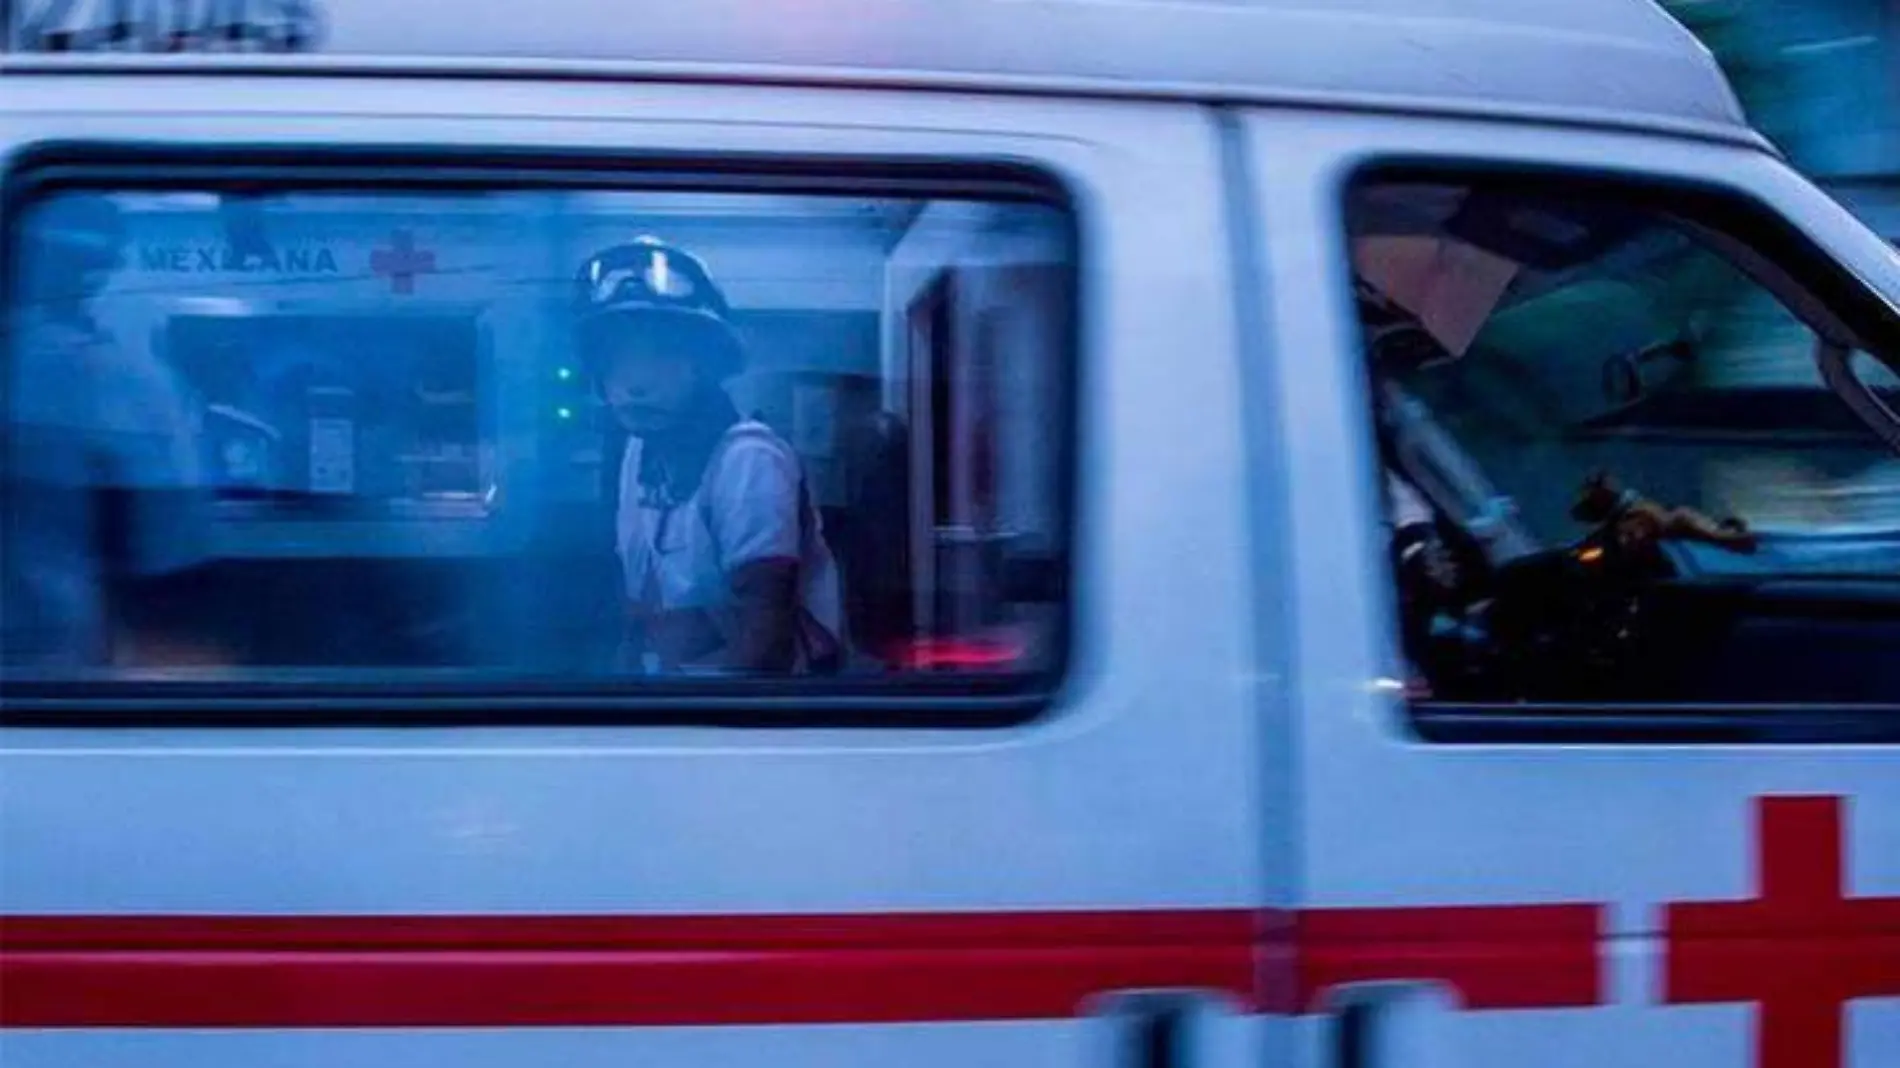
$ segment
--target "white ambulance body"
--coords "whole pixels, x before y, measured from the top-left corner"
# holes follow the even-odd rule
[[[61,198],[108,198],[124,223],[122,257],[90,311],[120,360],[179,384],[215,495],[189,649],[124,644],[84,669],[9,669],[0,705],[0,1068],[1015,1065],[1875,1067],[1900,1061],[1900,672],[1900,528],[1879,513],[1894,427],[1879,362],[1900,359],[1900,263],[1752,133],[1709,54],[1644,0],[931,0],[607,4],[586,0],[295,0],[144,6],[15,0],[0,72],[8,321],[33,314],[35,233]],[[603,497],[613,459],[570,338],[571,280],[588,254],[649,233],[703,257],[749,344],[732,396],[796,448],[848,570],[887,549],[901,578],[890,622],[859,606],[853,637],[900,635],[865,668],[780,680],[614,674],[582,606],[621,600]],[[1595,531],[1567,515],[1578,479],[1597,466],[1656,499],[1747,519],[1755,551],[1666,539],[1663,572],[1591,577],[1630,547],[1632,511]],[[1488,585],[1401,640],[1408,595],[1380,489],[1396,478],[1469,543]],[[1386,363],[1354,317],[1354,274],[1425,327],[1439,359]],[[902,501],[873,516],[844,422],[894,421]],[[6,406],[94,379],[29,375],[31,334],[7,334]]]

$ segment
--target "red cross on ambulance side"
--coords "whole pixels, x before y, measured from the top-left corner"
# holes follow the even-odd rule
[[[390,247],[371,250],[370,266],[377,275],[389,278],[392,292],[398,295],[410,295],[414,293],[416,280],[422,275],[437,273],[436,254],[418,247],[413,233],[406,230],[397,230],[391,234]]]
[[[1855,998],[1900,997],[1900,897],[1848,897],[1845,890],[1843,798],[1837,796],[1757,797],[1756,897],[1741,901],[1676,903],[1667,906],[1665,1000],[1672,1003],[1753,1002],[1757,1068],[1828,1068],[1847,1064],[1844,1037],[1846,1004]]]

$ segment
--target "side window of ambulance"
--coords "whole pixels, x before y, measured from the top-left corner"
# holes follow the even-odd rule
[[[1862,339],[1892,331],[1885,310],[1843,304],[1844,284],[1822,295],[1799,239],[1759,210],[1715,197],[1522,177],[1461,180],[1369,177],[1351,188],[1348,210],[1355,301],[1363,329],[1403,667],[1413,699],[1470,706],[1793,706],[1888,703],[1900,700],[1900,463],[1890,410],[1900,380],[1876,355],[1900,352]]]
[[[488,189],[428,190],[426,171],[398,192],[339,182],[230,188],[216,178],[145,190],[128,177],[37,191],[9,218],[4,525],[0,532],[0,650],[9,686],[217,684],[583,687],[598,693],[686,692],[788,678],[808,692],[1003,692],[1046,682],[1064,642],[1072,252],[1067,212],[1037,188],[921,197],[802,181],[799,195],[722,187],[718,176],[670,175],[665,189],[535,189],[532,174]]]

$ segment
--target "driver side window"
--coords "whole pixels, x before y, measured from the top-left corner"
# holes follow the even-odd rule
[[[1900,698],[1900,452],[1881,404],[1892,406],[1900,379],[1864,351],[1900,351],[1865,339],[1892,329],[1884,313],[1792,282],[1811,250],[1758,209],[1698,190],[1655,191],[1545,176],[1369,175],[1353,185],[1347,207],[1355,302],[1363,330],[1406,684],[1415,699],[1469,705],[1653,706],[1867,704]]]

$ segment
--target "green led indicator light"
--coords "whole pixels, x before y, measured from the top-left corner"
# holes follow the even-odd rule
[[[573,408],[564,406],[557,409],[557,414],[560,419],[565,420],[573,419],[574,413]]]

